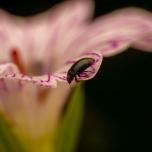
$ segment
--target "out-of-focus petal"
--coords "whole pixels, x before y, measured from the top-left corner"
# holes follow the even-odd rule
[[[103,56],[111,56],[123,51],[124,50],[130,46],[132,46],[137,45],[135,46],[142,50],[145,43],[147,44],[148,42],[148,46],[144,48],[144,50],[149,50],[152,46],[150,42],[143,38],[148,36],[150,38],[152,35],[152,14],[148,12],[141,9],[133,8],[125,8],[127,9],[123,9],[115,11],[102,17],[96,19],[93,23],[89,25],[86,29],[81,35],[82,36],[78,37],[76,42],[74,42],[70,49],[77,48],[77,50],[82,51],[89,49],[95,49],[100,50],[103,54]]]
[[[54,8],[45,12],[41,14],[30,17],[19,17],[11,15],[4,11],[0,9],[0,19],[1,17],[0,24],[0,61],[2,62],[11,61],[11,52],[13,48],[17,49],[19,55],[26,69],[27,69],[29,64],[34,66],[33,67],[39,63],[42,65],[43,73],[47,71],[54,71],[58,65],[55,64],[58,64],[57,59],[60,63],[60,58],[64,53],[64,52],[71,42],[79,35],[81,31],[81,27],[85,24],[93,12],[92,9],[93,5],[91,0],[75,0],[71,1],[67,1],[54,7]],[[55,65],[50,69],[50,64]]]
[[[131,46],[138,49],[147,51],[152,52],[152,32],[148,33],[140,37],[136,40],[135,40]]]
[[[0,63],[7,62],[11,61],[11,55],[12,49],[16,48],[19,50],[19,54],[21,54],[23,63],[27,63],[28,62],[27,60],[29,56],[29,51],[27,51],[27,46],[28,48],[26,41],[27,43],[28,38],[26,38],[26,32],[23,28],[24,21],[19,17],[17,17],[6,12],[2,10],[0,10]]]
[[[27,25],[26,29],[28,37],[31,39],[29,43],[31,43],[31,49],[34,53],[34,57],[36,61],[43,61],[45,65],[44,67],[49,69],[48,65],[53,64],[55,64],[54,65],[50,71],[54,71],[56,64],[58,64],[57,59],[60,63],[60,56],[64,55],[64,53],[66,49],[73,40],[80,34],[81,28],[87,21],[93,12],[92,10],[93,6],[93,5],[90,0],[84,1],[78,0],[74,0],[72,1],[67,1],[62,4],[56,6],[52,9],[46,12],[36,16],[27,18]],[[33,45],[32,43],[36,44],[38,45]]]
[[[39,79],[35,77],[33,78],[19,74],[17,67],[12,63],[8,63],[0,66],[0,110],[6,117],[10,119],[12,125],[17,126],[15,131],[18,133],[22,133],[23,136],[28,136],[29,134],[33,138],[46,134],[52,130],[55,126],[59,117],[65,101],[70,91],[69,86],[65,83],[62,82],[62,84],[58,83],[58,87],[57,90],[50,87],[55,87],[56,83],[55,76],[49,83],[47,75],[44,80],[42,75]],[[57,95],[60,94],[60,96]]]

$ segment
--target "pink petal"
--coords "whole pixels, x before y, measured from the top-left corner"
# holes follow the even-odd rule
[[[89,49],[95,49],[100,50],[103,54],[103,56],[111,56],[123,51],[129,47],[130,46],[135,46],[141,49],[147,50],[151,50],[152,46],[151,40],[150,37],[152,37],[152,14],[144,10],[136,8],[128,8],[124,9],[118,10],[99,18],[95,19],[95,21],[87,27],[85,31],[82,33],[80,37],[78,37],[76,42],[71,45],[70,49],[77,48],[77,50],[82,51]]]
[[[55,66],[51,67],[51,71],[55,70],[58,63],[58,62],[55,61],[59,61],[61,56],[65,54],[64,53],[71,42],[80,34],[81,26],[82,26],[87,23],[86,22],[93,12],[92,9],[93,5],[91,5],[91,1],[90,0],[84,1],[79,0],[73,1],[67,1],[62,4],[61,4],[46,12],[41,14],[34,17],[27,18],[27,22],[26,27],[27,34],[30,40],[29,41],[31,48],[31,49],[34,53],[33,57],[35,61],[41,61],[46,66],[43,66],[47,69],[44,71],[50,70],[50,64],[52,64]],[[37,44],[35,45],[32,44]]]
[[[19,74],[17,67],[11,63],[9,63],[0,65],[0,110],[11,122],[14,126],[17,132],[22,132],[22,135],[36,137],[44,136],[44,134],[48,134],[55,126],[59,117],[67,96],[70,90],[69,86],[66,84],[58,84],[58,89],[52,89],[48,88],[51,87],[56,86],[56,82],[55,78],[50,78],[49,82],[47,77],[33,77],[33,78]],[[62,96],[58,96],[59,93]]]
[[[2,46],[1,50],[3,50],[5,56],[2,56],[3,60],[1,60],[2,63],[12,61],[12,57],[11,53],[14,49],[20,61],[22,61],[23,68],[26,68],[24,73],[29,73],[27,68],[38,69],[39,64],[36,64],[40,62],[43,71],[41,73],[47,73],[51,71],[51,74],[40,76],[35,76],[33,77],[15,72],[6,76],[1,74],[1,77],[16,80],[30,82],[40,85],[47,86],[56,87],[56,79],[60,80],[60,75],[62,75],[62,70],[64,73],[64,81],[66,81],[66,74],[72,64],[66,65],[69,60],[73,60],[73,63],[85,56],[91,56],[84,54],[89,51],[90,54],[95,51],[90,52],[90,49],[82,53],[77,53],[75,49],[73,54],[68,56],[65,53],[70,44],[80,35],[86,24],[88,19],[91,15],[93,6],[90,0],[86,1],[76,0],[78,1],[68,1],[56,7],[50,11],[31,17],[24,18],[12,16],[2,10],[0,13],[2,19],[2,23],[0,27],[1,33],[0,38]],[[96,60],[97,70],[102,60],[101,54],[99,53],[101,55],[95,56],[93,54],[93,58],[98,58]],[[17,65],[21,73],[20,64],[19,62]],[[92,74],[90,74],[90,77],[94,76],[96,71]],[[4,26],[6,29],[2,30]],[[88,77],[86,78],[84,77],[83,79],[88,79]],[[96,51],[96,55],[98,54]],[[61,65],[65,64],[65,66]]]
[[[90,15],[91,11],[90,12],[91,6],[90,1],[69,1],[62,5],[52,11],[52,15],[48,12],[34,17],[22,18],[13,16],[1,11],[0,14],[1,18],[0,23],[0,53],[2,54],[0,60],[0,111],[1,111],[12,120],[13,124],[17,125],[17,131],[22,131],[26,134],[31,133],[33,137],[41,135],[44,135],[44,132],[48,133],[59,117],[65,101],[70,89],[66,79],[67,73],[71,66],[80,59],[88,57],[95,59],[95,63],[89,69],[87,76],[82,72],[79,80],[89,79],[95,75],[99,68],[102,60],[102,56],[100,52],[93,50],[87,50],[83,52],[76,52],[76,47],[73,53],[65,54],[65,51],[74,40],[81,32],[86,23],[85,22]],[[24,66],[28,68],[30,66],[32,67],[34,63],[47,61],[46,64],[50,63],[53,72],[39,76],[29,76],[26,70],[27,74],[21,74],[20,63],[19,64],[16,58],[16,65],[12,62],[13,58],[12,51],[16,50],[17,55]],[[46,97],[43,96],[43,91],[48,93]],[[52,87],[59,87],[56,89],[51,89]],[[43,65],[42,70],[47,66]],[[59,30],[61,30],[59,33],[55,33]],[[59,82],[57,86],[57,81],[63,81]]]
[[[11,15],[4,11],[0,10],[0,19],[1,17],[0,24],[0,54],[1,56],[0,61],[2,62],[11,61],[11,57],[10,55],[13,48],[17,49],[19,53],[21,59],[25,67],[27,68],[29,64],[34,64],[38,62],[42,62],[44,70],[49,69],[48,64],[52,64],[53,63],[55,68],[56,59],[59,54],[63,53],[66,48],[69,44],[79,32],[77,28],[87,20],[90,16],[92,12],[91,10],[92,6],[90,0],[86,1],[76,0],[78,1],[68,1],[62,4],[57,6],[50,10],[44,13],[30,17],[18,17]],[[51,59],[51,63],[50,62]]]

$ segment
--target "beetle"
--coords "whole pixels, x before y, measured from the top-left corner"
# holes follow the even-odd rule
[[[95,62],[95,59],[91,58],[87,57],[89,58],[85,57],[87,58],[83,58],[75,62],[68,71],[67,74],[67,78],[66,78],[68,83],[70,84],[73,80],[74,78],[76,82],[78,82],[77,77],[77,76],[81,76],[82,73],[90,66]]]

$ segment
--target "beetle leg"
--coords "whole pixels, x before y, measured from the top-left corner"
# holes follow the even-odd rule
[[[91,67],[92,69],[92,73],[95,73],[95,69],[92,65]]]
[[[79,74],[78,75],[78,76],[82,76],[85,75],[88,76],[88,74],[94,74],[95,72],[95,71],[94,67],[90,67],[93,69],[88,71],[88,70],[83,71],[83,73]],[[84,76],[84,77],[85,77],[86,76]]]
[[[85,71],[77,76],[82,77],[88,77],[90,76],[86,73],[89,71]]]
[[[82,72],[84,73],[89,73],[94,74],[95,72],[95,68],[93,66],[89,66],[92,68],[90,70],[86,70]],[[80,75],[81,75],[81,74],[80,73]]]
[[[75,77],[74,77],[76,82],[79,82],[79,79],[78,81],[76,74]]]
[[[55,77],[59,78],[60,79],[65,80],[68,79],[64,76],[59,76],[55,75]]]

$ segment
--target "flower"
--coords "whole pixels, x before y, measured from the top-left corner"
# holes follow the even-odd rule
[[[0,111],[16,126],[16,132],[18,133],[22,132],[22,136],[30,136],[33,138],[40,138],[44,136],[53,129],[56,125],[68,95],[71,90],[66,80],[67,72],[74,63],[80,59],[87,57],[93,58],[95,61],[91,68],[87,71],[87,75],[79,76],[78,79],[83,80],[89,79],[95,76],[101,64],[103,57],[108,57],[120,53],[129,47],[133,47],[150,51],[152,50],[151,40],[152,32],[152,14],[142,9],[134,8],[126,8],[118,10],[92,21],[91,16],[93,12],[93,5],[91,0],[74,0],[65,2],[44,13],[30,17],[18,17],[10,14],[0,9]]]

